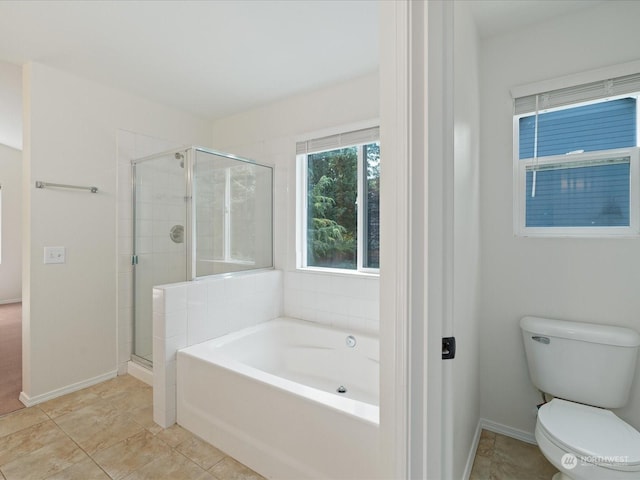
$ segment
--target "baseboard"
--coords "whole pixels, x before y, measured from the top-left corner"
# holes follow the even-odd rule
[[[58,389],[42,394],[31,397],[27,395],[24,391],[20,393],[19,399],[25,406],[30,407],[49,400],[77,391],[113,378],[117,377],[117,369],[104,374]]]
[[[476,454],[479,443],[480,438],[482,429],[481,423],[482,419],[478,422],[477,426],[468,456],[463,476],[463,480],[469,480],[475,459]]]
[[[137,379],[145,383],[150,386],[153,386],[153,371],[142,366],[132,361],[127,361],[127,373]]]
[[[0,305],[4,304],[21,303],[23,299],[19,298],[15,298],[17,299],[12,299],[0,300]]]
[[[480,418],[479,425],[480,428],[507,436],[532,444],[537,445],[534,434],[518,429],[501,424],[486,419]]]

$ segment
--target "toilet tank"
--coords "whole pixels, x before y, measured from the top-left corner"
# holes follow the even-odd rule
[[[638,347],[640,343],[640,334],[629,328],[584,323],[527,316],[520,320],[531,382],[541,391],[563,399],[605,408],[619,408],[627,403],[637,363]]]

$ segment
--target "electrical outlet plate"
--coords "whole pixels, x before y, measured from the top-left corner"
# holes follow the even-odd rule
[[[66,259],[66,254],[65,247],[44,247],[44,264],[61,264],[65,263]]]

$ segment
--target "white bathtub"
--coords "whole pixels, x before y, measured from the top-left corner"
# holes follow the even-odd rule
[[[270,479],[300,479],[307,478],[330,479],[373,479],[379,477],[379,384],[378,339],[370,335],[343,331],[300,320],[281,318],[180,350],[177,361],[177,421],[181,425]],[[347,346],[348,335],[355,337],[356,346]],[[346,393],[336,393],[340,386],[346,387]]]

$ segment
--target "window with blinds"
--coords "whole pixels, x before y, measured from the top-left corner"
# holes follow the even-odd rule
[[[515,221],[516,234],[524,236],[586,236],[637,235],[639,226],[638,217],[638,144],[638,98],[640,90],[640,74],[614,79],[514,99],[514,178],[517,184],[514,189]]]
[[[380,164],[379,127],[374,127],[341,134],[298,142],[296,146],[299,172],[298,178],[299,204],[299,268],[348,270],[358,272],[377,273],[379,269],[379,204]]]

